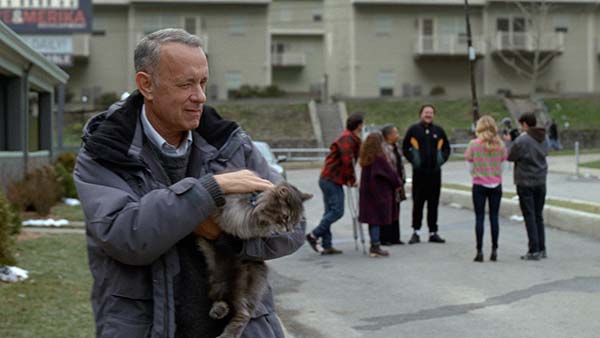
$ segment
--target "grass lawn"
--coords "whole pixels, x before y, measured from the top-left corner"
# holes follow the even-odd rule
[[[18,266],[29,271],[29,279],[19,283],[0,283],[0,337],[13,338],[71,338],[90,338],[94,336],[94,325],[89,297],[92,280],[88,267],[84,235],[53,235],[35,236],[25,230],[17,244]]]
[[[599,169],[600,169],[600,160],[597,161],[589,162],[581,164],[581,166],[590,168]]]
[[[557,151],[553,151],[549,152],[549,156],[572,156],[576,155],[574,149],[565,149],[563,150]],[[580,149],[580,153],[581,155],[588,154],[600,154],[600,149]]]
[[[546,99],[545,102],[547,104],[551,117],[556,121],[560,129],[565,121],[568,121],[571,129],[596,129],[600,128],[600,119],[597,117],[600,116],[600,98],[576,98],[562,99]]]
[[[263,103],[237,103],[233,101],[225,103],[218,103],[214,105],[217,110],[224,118],[236,121],[255,140],[292,139],[313,139],[314,137],[307,104]]]
[[[419,108],[425,103],[431,103],[435,105],[438,111],[435,118],[435,122],[443,127],[449,135],[453,135],[453,130],[457,129],[462,130],[468,130],[471,128],[472,120],[470,100],[430,100],[426,101],[416,100],[400,100],[396,101],[378,100],[350,100],[346,102],[348,113],[359,112],[364,112],[365,116],[366,124],[384,125],[382,124],[392,123],[396,125],[402,134],[412,124],[418,121],[418,116]],[[484,114],[489,114],[498,120],[509,115],[500,99],[482,99],[480,102],[480,111]]]
[[[579,211],[591,213],[600,214],[600,205],[594,204],[583,203],[573,202],[565,200],[551,199],[546,199],[546,205],[554,206],[559,207],[571,209]],[[464,191],[471,191],[471,186],[464,185],[460,184],[450,183],[444,183],[443,186],[445,188]],[[503,198],[513,198],[516,194],[512,192],[507,191],[503,191]]]
[[[52,207],[50,214],[44,217],[36,213],[32,212],[26,212],[21,214],[22,220],[33,219],[44,219],[51,218],[56,220],[61,219],[66,219],[70,221],[85,221],[83,212],[80,206],[70,206],[63,203],[60,203]]]

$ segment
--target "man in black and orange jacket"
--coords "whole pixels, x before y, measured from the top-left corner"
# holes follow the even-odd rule
[[[432,123],[435,115],[435,107],[431,105],[423,105],[419,111],[420,121],[408,129],[404,138],[402,148],[404,156],[411,162],[413,168],[412,185],[413,206],[412,225],[414,232],[408,244],[414,244],[420,242],[420,230],[422,223],[424,205],[427,201],[427,218],[430,235],[429,241],[436,243],[446,243],[437,233],[438,229],[438,209],[441,187],[441,166],[448,160],[450,153],[450,146],[445,131],[439,126]]]

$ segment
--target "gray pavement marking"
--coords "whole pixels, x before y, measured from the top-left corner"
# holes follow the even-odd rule
[[[587,277],[578,277],[535,285],[529,288],[510,292],[503,295],[490,298],[482,302],[443,306],[435,308],[423,310],[412,313],[365,318],[361,320],[372,323],[367,325],[354,326],[355,329],[372,331],[373,330],[379,330],[384,327],[394,326],[415,321],[422,321],[466,314],[472,311],[488,307],[502,305],[506,305],[545,293],[556,292],[575,292],[596,293],[600,293],[600,277],[592,276]]]

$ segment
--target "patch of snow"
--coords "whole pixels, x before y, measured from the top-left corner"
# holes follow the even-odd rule
[[[21,222],[23,226],[49,226],[58,227],[65,226],[69,225],[69,221],[65,219],[56,220],[49,218],[51,219],[32,219]]]
[[[458,209],[463,209],[463,206],[461,204],[455,203],[450,203],[449,206],[450,207]]]
[[[78,199],[68,198],[63,198],[63,203],[67,204],[69,206],[79,206],[81,204],[79,200]]]
[[[524,221],[524,217],[519,215],[512,215],[510,218],[511,221],[522,222]]]
[[[511,200],[518,202],[519,201],[519,197],[520,196],[516,195],[512,197]]]
[[[28,278],[28,271],[17,267],[7,266],[0,266],[0,281],[7,282],[13,282],[11,283],[22,281]]]

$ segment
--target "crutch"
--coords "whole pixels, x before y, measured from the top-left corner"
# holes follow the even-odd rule
[[[364,235],[361,223],[358,220],[357,201],[354,197],[353,188],[348,186],[346,190],[347,192],[347,196],[348,208],[350,212],[352,219],[353,230],[353,234],[355,242],[355,250],[358,250],[358,240],[360,240],[362,247],[363,254],[366,254],[365,241]]]

